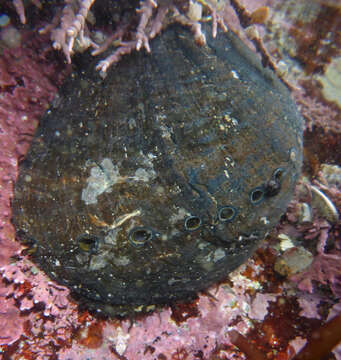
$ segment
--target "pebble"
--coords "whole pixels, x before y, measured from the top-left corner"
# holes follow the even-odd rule
[[[299,245],[298,247],[293,247],[286,250],[284,252],[276,261],[274,266],[274,270],[281,275],[286,276],[291,276],[309,267],[313,260],[313,255],[309,251]]]
[[[326,180],[329,186],[335,186],[339,188],[341,188],[341,167],[337,165],[326,164],[322,164],[321,167],[321,171],[323,176]]]

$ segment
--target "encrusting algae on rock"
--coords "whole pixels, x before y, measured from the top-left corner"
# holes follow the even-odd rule
[[[61,91],[61,102],[55,109],[49,110],[42,120],[29,152],[21,165],[13,202],[13,221],[20,239],[31,247],[31,257],[50,277],[70,288],[77,299],[91,309],[111,315],[125,315],[139,310],[147,311],[156,305],[191,299],[196,293],[221,280],[250,256],[259,243],[278,221],[291,198],[300,171],[302,159],[302,122],[286,88],[270,70],[264,69],[257,57],[232,33],[219,33],[215,39],[211,37],[211,28],[205,24],[206,45],[199,47],[188,30],[173,25],[151,42],[152,54],[134,53],[108,72],[104,81],[96,75],[94,62],[80,63]]]

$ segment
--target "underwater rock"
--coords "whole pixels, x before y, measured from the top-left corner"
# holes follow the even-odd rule
[[[146,311],[158,304],[167,304],[175,300],[193,298],[197,292],[220,280],[246,260],[264,237],[278,221],[291,198],[302,164],[302,122],[287,90],[271,71],[263,68],[256,56],[232,33],[219,33],[216,39],[212,39],[210,29],[206,30],[207,46],[197,47],[191,33],[179,26],[173,26],[151,42],[153,54],[135,53],[110,70],[103,81],[94,70],[95,61],[80,65],[62,88],[60,101],[57,107],[48,111],[42,120],[26,158],[21,164],[13,202],[13,220],[19,239],[30,246],[31,257],[50,277],[70,288],[76,298],[89,308],[111,315],[123,315],[136,311]]]

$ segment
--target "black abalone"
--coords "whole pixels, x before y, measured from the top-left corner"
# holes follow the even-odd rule
[[[188,30],[175,26],[170,28],[152,42],[152,54],[136,53],[126,58],[110,71],[105,80],[99,79],[91,62],[76,71],[61,91],[61,104],[48,112],[42,120],[26,159],[21,164],[13,202],[13,220],[21,240],[31,244],[33,260],[54,279],[67,286],[89,307],[113,315],[191,297],[198,291],[220,280],[248,258],[259,242],[277,222],[290,200],[300,170],[302,157],[302,123],[287,90],[271,71],[264,69],[256,57],[232,34],[219,34],[214,40],[207,30],[207,46],[198,48]]]

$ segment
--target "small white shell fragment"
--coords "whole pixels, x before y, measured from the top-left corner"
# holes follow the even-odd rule
[[[302,202],[304,203],[299,203],[298,206],[299,222],[301,223],[305,223],[312,222],[313,216],[312,217],[312,212],[310,207],[308,203]]]
[[[316,208],[320,215],[328,221],[333,224],[338,222],[339,219],[339,215],[337,210],[335,206],[329,198],[320,190],[315,186],[311,185],[312,199],[312,207]]]
[[[294,245],[291,238],[285,234],[282,233],[278,235],[278,237],[281,241],[280,242],[280,248],[283,252],[284,251],[293,247],[294,247]]]
[[[191,20],[197,22],[195,21],[200,21],[202,17],[202,5],[199,3],[195,1],[190,1],[189,4],[189,8],[187,13],[187,17]]]

